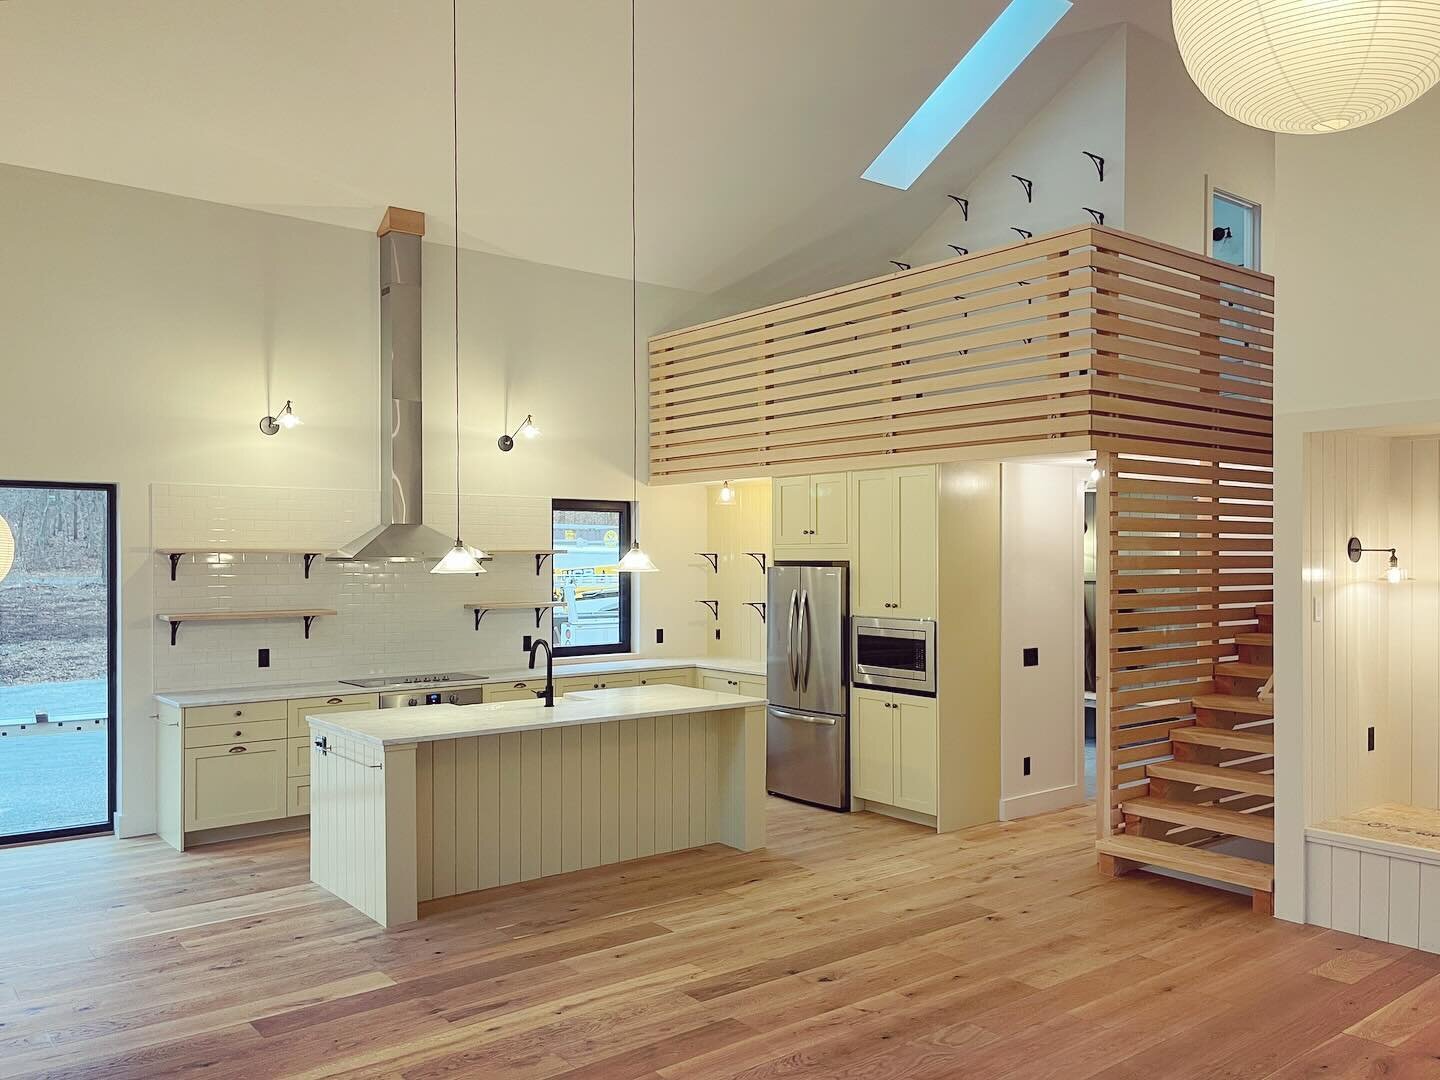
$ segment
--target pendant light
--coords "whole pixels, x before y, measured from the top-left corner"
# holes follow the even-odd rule
[[[487,572],[479,560],[489,557],[482,551],[465,545],[461,537],[461,444],[460,375],[460,256],[458,116],[458,0],[452,0],[452,151],[454,207],[454,369],[455,391],[456,489],[456,544],[430,571],[435,574],[478,574]]]
[[[638,457],[635,447],[638,437],[638,420],[636,416],[636,402],[638,398],[638,313],[637,238],[636,99],[636,0],[631,0],[631,219],[632,245],[631,257],[632,285],[632,327],[630,355],[632,370],[632,395],[630,406],[632,417],[632,474],[634,502],[638,511]],[[641,548],[637,537],[617,566],[620,573],[641,573],[654,572],[658,569],[650,558]]]
[[[1360,128],[1408,105],[1440,80],[1440,0],[1172,0],[1172,21],[1184,65],[1200,91],[1221,111],[1249,126],[1284,134],[1323,134]]]

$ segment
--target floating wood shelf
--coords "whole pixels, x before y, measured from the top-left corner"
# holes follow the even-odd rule
[[[491,548],[481,545],[481,549],[490,557],[516,555],[532,555],[535,560],[535,570],[538,577],[545,561],[554,555],[567,553],[569,549],[557,548]]]
[[[531,601],[498,601],[492,602],[466,604],[463,608],[474,612],[474,628],[478,630],[482,619],[489,610],[518,610],[533,609],[535,613],[535,624],[538,629],[546,612],[562,605],[557,602],[548,602],[538,603]]]
[[[175,645],[179,627],[184,622],[254,621],[291,619],[296,618],[303,620],[305,637],[309,639],[311,626],[316,617],[337,615],[337,611],[332,609],[297,609],[292,610],[236,611],[193,612],[185,613],[165,613],[157,614],[158,619],[170,625],[170,645]]]
[[[184,556],[235,555],[274,555],[301,556],[304,561],[304,576],[308,580],[313,562],[327,549],[318,544],[305,547],[253,547],[205,546],[195,546],[158,549],[156,553],[168,557],[170,564],[170,579],[176,581],[178,561]]]

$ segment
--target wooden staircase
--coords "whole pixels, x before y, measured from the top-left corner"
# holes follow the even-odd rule
[[[1234,636],[1240,659],[1214,663],[1212,692],[1193,696],[1194,723],[1169,731],[1169,744],[1157,743],[1156,756],[1174,754],[1170,760],[1154,761],[1144,767],[1146,783],[1127,788],[1120,804],[1124,831],[1097,842],[1100,871],[1115,876],[1144,867],[1159,867],[1251,889],[1254,909],[1273,913],[1274,707],[1256,696],[1271,675],[1273,659],[1273,607],[1266,603],[1255,608],[1259,631]],[[1230,837],[1270,845],[1269,861],[1210,850]]]

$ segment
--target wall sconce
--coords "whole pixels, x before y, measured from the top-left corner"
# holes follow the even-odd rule
[[[717,494],[717,503],[726,506],[733,506],[737,500],[737,495],[726,480]]]
[[[267,415],[260,420],[259,427],[262,433],[268,436],[273,436],[283,429],[289,430],[301,425],[302,421],[294,414],[292,401],[288,400],[280,411],[274,415]]]
[[[1364,548],[1359,538],[1351,536],[1347,544],[1347,556],[1352,563],[1359,563],[1364,553],[1383,552],[1388,552],[1389,556],[1388,564],[1383,579],[1392,584],[1400,583],[1406,579],[1405,571],[1399,566],[1396,548]]]
[[[540,431],[533,421],[533,416],[528,414],[513,434],[502,434],[497,441],[497,445],[502,452],[508,452],[513,449],[516,437],[522,434],[527,438],[532,439],[540,436]]]

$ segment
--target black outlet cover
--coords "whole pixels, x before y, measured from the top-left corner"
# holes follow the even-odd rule
[[[715,640],[720,640],[721,634],[720,630],[717,627],[714,632]]]
[[[1031,758],[1027,756],[1023,758],[1023,775],[1028,776],[1031,774]]]
[[[656,644],[663,644],[664,640],[664,632],[663,628],[656,628]]]
[[[258,651],[258,667],[263,668],[268,668],[271,662],[270,657],[270,648],[260,648]]]
[[[1025,647],[1023,650],[1023,666],[1028,667],[1038,666],[1038,647]]]
[[[1367,731],[1367,747],[1368,751],[1373,752],[1376,744],[1375,739],[1375,734],[1376,730],[1374,726],[1370,726]]]
[[[528,652],[531,650],[533,644],[532,635],[526,634],[523,639],[522,652]]]

